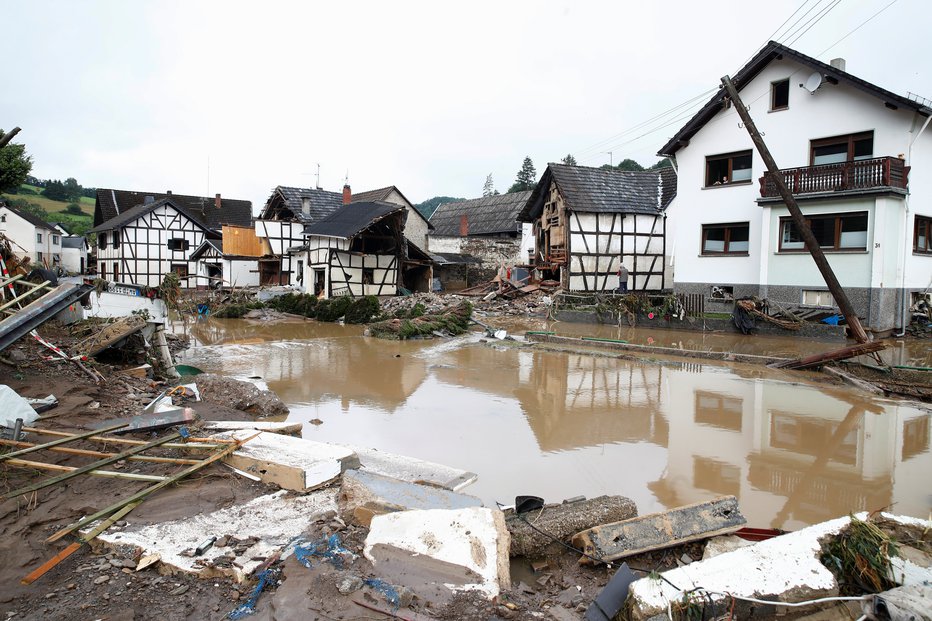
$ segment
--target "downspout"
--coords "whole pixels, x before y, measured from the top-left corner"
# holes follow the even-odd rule
[[[900,332],[893,335],[898,338],[904,336],[907,325],[906,316],[906,266],[910,235],[908,215],[909,209],[910,194],[908,192],[904,200],[905,211],[904,216],[906,231],[905,239],[907,240],[903,248],[903,267],[901,279],[901,292],[898,313],[901,324]],[[911,166],[911,154],[913,145],[927,128],[932,120],[932,111],[927,111],[927,116],[925,121],[919,131],[908,144],[907,155],[907,164]]]

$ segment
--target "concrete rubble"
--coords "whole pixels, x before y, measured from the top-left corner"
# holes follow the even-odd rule
[[[485,508],[467,508],[452,510],[414,510],[375,516],[372,521],[365,545],[365,555],[373,564],[377,572],[393,583],[400,583],[425,598],[442,598],[450,592],[459,590],[478,591],[491,598],[510,588],[509,551],[510,539],[501,510]]]

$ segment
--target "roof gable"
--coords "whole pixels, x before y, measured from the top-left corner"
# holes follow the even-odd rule
[[[932,115],[932,110],[920,102],[893,93],[844,71],[773,41],[771,41],[733,76],[732,80],[739,92],[755,78],[768,64],[777,59],[786,58],[807,66],[829,78],[878,98],[884,103],[894,108],[901,107],[912,110],[926,116]],[[712,97],[657,153],[661,156],[672,156],[681,148],[721,110],[726,94],[722,87]]]
[[[343,207],[315,223],[305,227],[304,232],[306,236],[332,237],[350,239],[379,221],[395,214],[405,214],[407,210],[404,206],[382,202],[369,202],[367,203],[352,203]]]
[[[316,188],[301,188],[286,186],[276,186],[260,214],[260,219],[269,219],[276,220],[283,219],[280,212],[282,208],[286,209],[294,219],[306,225],[311,224],[331,214],[343,206],[342,193],[332,192]],[[309,209],[308,213],[304,213],[304,204],[306,198]]]
[[[519,220],[529,222],[540,216],[552,181],[556,184],[565,201],[567,210],[582,212],[634,213],[653,215],[664,211],[676,195],[676,172],[671,168],[642,171],[620,171],[616,169],[605,169],[550,163],[540,181],[518,216]]]
[[[430,235],[447,236],[461,236],[461,224],[466,218],[467,235],[483,235],[503,233],[513,233],[521,229],[516,219],[530,196],[530,190],[442,204],[434,211],[429,221],[434,228]]]
[[[416,209],[414,205],[396,186],[392,185],[387,187],[358,193],[352,195],[352,202],[393,202],[389,200],[393,192],[397,193],[403,201],[409,212],[413,212],[422,220],[427,224],[429,229],[434,229],[427,218]]]
[[[224,198],[220,197],[220,209],[216,205],[216,198],[174,194],[108,189],[98,189],[96,195],[94,223],[96,227],[135,207],[166,199],[172,199],[174,206],[207,229],[218,229],[224,224],[248,226],[252,223],[252,201]]]
[[[88,233],[95,233],[112,230],[127,225],[135,220],[159,207],[166,206],[173,208],[183,216],[187,218],[206,231],[208,230],[200,221],[192,217],[171,198],[165,198],[148,204],[138,205],[110,219],[88,231]]]

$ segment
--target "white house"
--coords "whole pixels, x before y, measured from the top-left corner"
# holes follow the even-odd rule
[[[897,95],[847,73],[842,59],[827,64],[771,41],[732,78],[800,207],[834,271],[866,327],[880,333],[904,328],[911,295],[918,295],[932,284],[932,176],[921,172],[932,167],[932,137],[926,132],[932,112],[924,99]],[[668,235],[674,254],[674,291],[701,294],[725,309],[736,296],[757,295],[790,306],[835,307],[832,299],[762,161],[722,89],[661,149],[659,155],[675,157],[678,171],[677,196],[668,210]]]
[[[98,189],[95,210],[95,227],[88,232],[96,235],[98,273],[100,277],[113,282],[153,287],[158,286],[168,272],[172,271],[180,275],[182,287],[196,287],[196,262],[191,260],[192,253],[207,239],[220,240],[223,224],[252,225],[251,202],[231,199],[222,199],[219,193],[213,198],[178,195]]]
[[[89,245],[86,238],[80,235],[66,235],[61,239],[62,247],[62,267],[67,273],[78,274],[84,274],[86,270]]]
[[[62,233],[54,226],[31,214],[4,202],[0,202],[0,231],[18,246],[13,249],[15,254],[22,256],[28,256],[34,266],[57,267],[61,265],[62,259]]]

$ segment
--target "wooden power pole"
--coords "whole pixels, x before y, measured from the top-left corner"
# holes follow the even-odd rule
[[[10,142],[14,136],[22,130],[18,127],[14,127],[11,131],[3,135],[0,139],[0,148],[4,147],[4,146]]]
[[[792,194],[787,187],[776,163],[763,140],[730,77],[726,75],[722,78],[722,82],[736,110],[768,169],[770,175],[784,201],[795,224],[808,250],[812,256],[829,289],[845,318],[854,338],[860,343],[867,343],[869,339],[843,288],[838,281],[821,248]]]

